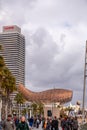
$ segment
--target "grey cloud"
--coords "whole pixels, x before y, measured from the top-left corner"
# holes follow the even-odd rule
[[[21,0],[23,1],[19,0],[18,1],[12,0],[14,1],[10,0],[5,0],[7,1],[3,0],[1,2],[1,3],[4,8],[4,6],[7,7],[11,7],[11,8],[16,6],[17,7],[18,5],[19,9],[21,7],[25,7],[23,8],[29,7],[38,0],[31,0],[33,1],[29,0]]]
[[[50,71],[52,63],[54,60],[56,54],[58,50],[57,47],[56,43],[52,40],[52,36],[50,36],[48,32],[45,31],[47,30],[42,29],[38,29],[40,30],[37,30],[35,34],[33,34],[32,38],[33,42],[32,46],[33,46],[32,52],[31,56],[32,54],[32,68],[30,68],[35,70],[32,70],[33,74],[33,77],[30,78],[34,78],[36,81],[38,78],[39,82],[40,80],[44,80],[44,78],[48,80],[49,73],[51,73]],[[38,37],[38,33],[40,36],[41,37]],[[39,39],[41,38],[42,40]],[[34,69],[33,67],[34,65]]]
[[[33,52],[35,52],[33,56],[33,60],[36,64],[37,62],[37,68],[40,63],[39,70],[41,66],[41,69],[43,65],[44,66],[46,65],[43,63],[47,63],[45,64],[49,63],[48,67],[54,58],[56,53],[57,53],[58,49],[57,50],[57,45],[53,40],[51,35],[47,32],[45,31],[47,30],[42,29],[38,29],[40,30],[37,30],[35,34],[34,34],[32,38],[33,38],[33,42],[35,45],[35,49],[34,47],[35,51]]]
[[[27,19],[29,19],[33,24],[34,20],[38,26],[50,26],[54,28],[54,27],[58,27],[63,24],[66,26],[65,24],[67,21],[68,25],[74,25],[75,27],[74,22],[76,25],[80,22],[84,22],[87,19],[84,14],[85,14],[86,11],[87,13],[87,6],[86,2],[81,0],[73,1],[74,0],[70,1],[68,0],[67,2],[62,0],[55,0],[55,3],[53,0],[49,1],[49,0],[48,1],[46,0],[43,2],[39,0],[39,2],[37,2],[36,7],[31,12],[32,17],[28,14],[26,14]]]
[[[8,0],[2,0],[0,4],[0,24],[1,26],[9,24],[16,24],[20,26],[23,30],[23,34],[25,35],[26,41],[26,87],[31,86],[30,90],[31,89],[35,90],[52,88],[54,87],[71,89],[77,94],[82,91],[83,81],[84,58],[84,53],[85,45],[84,47],[85,39],[87,39],[87,30],[86,32],[87,24],[87,19],[85,16],[85,12],[87,12],[87,2],[84,0],[66,0],[43,0],[45,1],[37,0],[14,0],[16,1]],[[48,32],[52,31],[52,33],[51,34]],[[57,33],[55,37],[55,32]],[[78,95],[73,95],[76,96]]]
[[[84,71],[83,73],[84,65],[84,51],[82,46],[81,48],[81,44],[73,42],[72,43],[67,43],[66,38],[67,38],[67,34],[63,33],[64,37],[60,34],[60,42],[58,43],[56,43],[53,39],[52,35],[48,34],[50,33],[44,29],[40,28],[41,29],[36,30],[36,32],[32,34],[33,35],[29,38],[32,40],[28,41],[32,43],[28,45],[31,45],[31,51],[32,53],[30,55],[28,48],[27,49],[27,65],[29,66],[26,66],[28,71],[26,76],[26,80],[29,81],[32,86],[30,89],[34,90],[39,91],[43,90],[51,88],[62,88],[69,89],[73,90],[74,94],[74,98],[75,100],[75,96],[78,100],[81,100],[82,96],[83,84],[83,79]],[[76,93],[82,94],[77,98],[77,97]],[[64,43],[65,46],[61,46],[61,43]],[[29,64],[29,60],[30,58],[31,62]],[[30,57],[31,55],[31,59]],[[73,43],[73,46],[72,44]]]
[[[26,13],[29,13],[27,12],[33,8],[35,3],[36,3],[37,0],[31,0],[33,1],[29,0],[21,0],[23,1],[19,0],[17,1],[13,0],[15,1],[9,0],[6,1],[6,2],[3,0],[2,2],[1,0],[1,5],[2,9],[5,14],[3,17],[4,17],[3,20],[3,22],[4,20],[6,24],[16,24],[20,26],[22,26],[25,22],[26,24]]]
[[[45,88],[52,87],[56,85],[56,87],[71,88],[75,89],[76,85],[78,89],[79,85],[78,82],[80,83],[82,82],[81,77],[82,79],[81,75],[83,74],[82,69],[83,71],[81,58],[79,58],[79,51],[76,55],[77,52],[74,51],[74,49],[72,53],[70,49],[68,52],[65,52],[65,50],[61,51],[60,53],[59,48],[59,47],[56,42],[54,42],[52,37],[47,31],[43,29],[39,29],[31,36],[32,42],[31,67],[30,66],[31,71],[29,71],[27,79],[29,78],[30,82],[32,82],[35,87],[39,86],[43,88],[43,87]],[[30,57],[29,54],[29,52],[26,53],[28,53],[27,62],[29,58]],[[61,36],[60,34],[60,38],[61,40]],[[30,64],[29,62],[28,66],[29,68],[29,64]],[[73,49],[72,47],[71,49]],[[56,60],[55,58],[56,56]]]
[[[8,15],[4,17],[9,17],[9,18],[11,22],[9,23],[16,23],[20,25],[23,25],[25,23],[27,24],[29,22],[39,27],[41,26],[45,26],[53,28],[57,28],[61,25],[62,27],[62,23],[65,27],[66,25],[64,24],[68,23],[68,25],[74,25],[75,27],[74,22],[76,25],[80,22],[84,22],[87,19],[84,14],[87,12],[87,3],[85,1],[79,0],[75,1],[75,0],[68,1],[68,2],[60,0],[55,0],[55,2],[52,0],[46,0],[42,1],[38,0],[18,0],[17,2],[15,1],[7,0],[7,2],[5,2],[5,0],[3,0],[2,2],[1,0],[1,5],[4,11],[5,10],[7,14]],[[6,21],[6,18],[5,19]]]

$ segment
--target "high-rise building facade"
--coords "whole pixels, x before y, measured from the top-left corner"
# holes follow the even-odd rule
[[[18,26],[14,25],[12,26],[4,26],[3,28],[3,32],[0,33],[0,45],[2,45],[2,49],[3,48],[1,52],[0,50],[0,56],[1,54],[4,58],[6,65],[10,71],[11,71],[13,75],[16,79],[16,84],[18,87],[19,83],[25,84],[25,39],[24,35],[21,34],[21,30]]]

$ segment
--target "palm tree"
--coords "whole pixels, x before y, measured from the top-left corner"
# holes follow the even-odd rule
[[[0,90],[1,88],[4,76],[4,70],[5,64],[4,60],[2,56],[0,56]]]
[[[10,100],[10,94],[14,91],[16,90],[16,86],[15,79],[14,77],[8,69],[6,66],[4,69],[4,77],[1,88],[3,91],[3,93],[6,99],[7,107],[7,113],[10,113],[9,109],[10,110],[11,101]]]
[[[14,77],[7,67],[4,67],[3,72],[3,77],[4,75],[3,81],[1,87],[3,89],[6,96],[7,99],[11,93],[15,90],[16,90],[16,83],[14,82],[16,82]]]
[[[31,107],[33,110],[33,115],[37,115],[37,107],[38,107],[37,103],[32,103]]]
[[[3,99],[3,94],[2,85],[4,77],[4,71],[3,70],[5,66],[4,58],[0,55],[0,97],[2,101],[2,108],[4,109],[1,109],[1,117],[2,115],[6,115],[5,112],[5,103],[6,103],[4,99],[3,101],[4,97]],[[2,46],[0,44],[0,50],[2,50]]]
[[[16,82],[14,77],[8,68],[6,67],[3,56],[0,56],[0,92],[2,96],[2,106],[3,110],[2,108],[2,114],[7,115],[3,112],[5,112],[5,105],[6,107],[5,102],[7,104],[7,108],[8,110],[6,111],[10,112],[8,111],[9,109],[9,105],[10,107],[9,102],[10,104],[9,100],[10,102],[10,96],[9,98],[10,93],[12,93],[15,89],[16,91]],[[0,44],[0,49],[1,51],[2,47]]]
[[[44,113],[44,104],[40,102],[38,104],[38,113],[39,115],[43,115]]]
[[[22,104],[26,101],[25,100],[22,94],[20,93],[18,93],[15,97],[15,99],[13,100],[15,100],[17,104]]]
[[[0,50],[2,50],[2,45],[0,45]]]
[[[2,84],[4,76],[4,73],[3,69],[5,65],[4,60],[2,56],[0,56],[0,92],[1,90]]]
[[[15,96],[14,100],[16,101],[18,108],[18,114],[20,118],[20,112],[21,104],[22,104],[26,101],[21,93],[19,93]]]
[[[41,115],[42,114],[43,116],[44,111],[43,107],[44,109],[44,105],[40,102],[38,103],[33,103],[31,106],[31,107],[33,110],[33,114],[36,115]]]

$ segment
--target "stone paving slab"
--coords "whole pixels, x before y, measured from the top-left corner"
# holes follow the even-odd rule
[[[87,123],[83,125],[80,127],[80,130],[87,130]]]
[[[30,130],[43,130],[40,124],[39,128],[34,128]],[[60,127],[59,130],[62,130]]]

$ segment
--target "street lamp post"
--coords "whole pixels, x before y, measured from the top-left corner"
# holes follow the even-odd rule
[[[82,111],[83,123],[85,119],[85,97],[86,91],[85,93],[86,89],[86,83],[87,71],[87,42],[86,40],[86,45],[85,56],[85,60],[84,73],[84,80],[83,93],[83,98]]]

